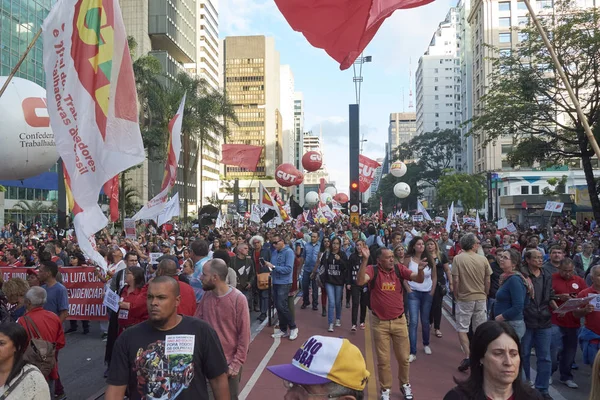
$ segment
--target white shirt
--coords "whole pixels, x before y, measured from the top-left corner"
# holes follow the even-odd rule
[[[432,270],[430,267],[425,267],[425,269],[423,270],[425,278],[423,283],[418,283],[413,281],[409,281],[408,283],[411,290],[423,292],[431,292],[433,283],[431,278]],[[411,272],[418,273],[418,264],[414,262],[411,257],[411,260],[408,266]]]

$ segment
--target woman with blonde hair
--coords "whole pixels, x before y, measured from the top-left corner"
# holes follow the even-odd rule
[[[8,302],[11,306],[10,312],[12,320],[15,321],[26,313],[26,309],[24,303],[25,295],[31,286],[23,279],[16,277],[10,279],[2,285],[2,290],[6,297]]]

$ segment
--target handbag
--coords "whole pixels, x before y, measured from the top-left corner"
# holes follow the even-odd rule
[[[42,339],[38,329],[32,319],[28,316],[23,316],[30,339],[29,345],[25,351],[23,359],[38,367],[44,376],[48,377],[56,364],[56,356],[55,358],[56,344]],[[31,331],[32,326],[35,336],[34,336]]]
[[[269,281],[270,275],[269,271],[264,273],[259,273],[257,276],[257,286],[258,290],[266,290],[270,288],[270,283]]]
[[[439,291],[442,297],[447,295],[448,290],[447,289],[446,285],[444,285],[439,282],[437,282],[437,288]]]

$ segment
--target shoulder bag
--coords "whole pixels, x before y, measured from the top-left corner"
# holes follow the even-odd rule
[[[50,342],[42,338],[37,327],[33,321],[29,316],[23,316],[30,339],[29,345],[25,351],[23,359],[38,367],[44,376],[48,377],[56,364],[56,360],[55,355],[56,347],[55,343]],[[33,328],[33,332],[32,334],[31,328]]]

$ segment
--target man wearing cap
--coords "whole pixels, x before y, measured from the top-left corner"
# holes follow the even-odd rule
[[[267,367],[270,372],[282,379],[288,390],[285,397],[291,399],[312,397],[362,400],[364,395],[363,391],[370,375],[363,356],[358,348],[346,339],[321,336],[311,336],[300,348],[295,354],[291,364],[276,365]]]
[[[418,266],[418,272],[413,272],[402,264],[394,265],[394,255],[392,251],[386,248],[379,248],[376,254],[377,265],[367,266],[370,255],[368,246],[363,246],[361,250],[362,260],[356,281],[359,286],[366,285],[373,279],[373,283],[369,285],[371,310],[373,314],[372,319],[372,327],[378,362],[378,373],[381,390],[380,400],[389,400],[392,383],[390,352],[390,341],[392,341],[395,350],[396,360],[399,366],[398,378],[405,400],[413,400],[412,389],[409,380],[409,339],[403,299],[402,280],[406,281],[410,280],[420,283],[424,281],[424,269],[427,265],[427,261],[422,259]]]

